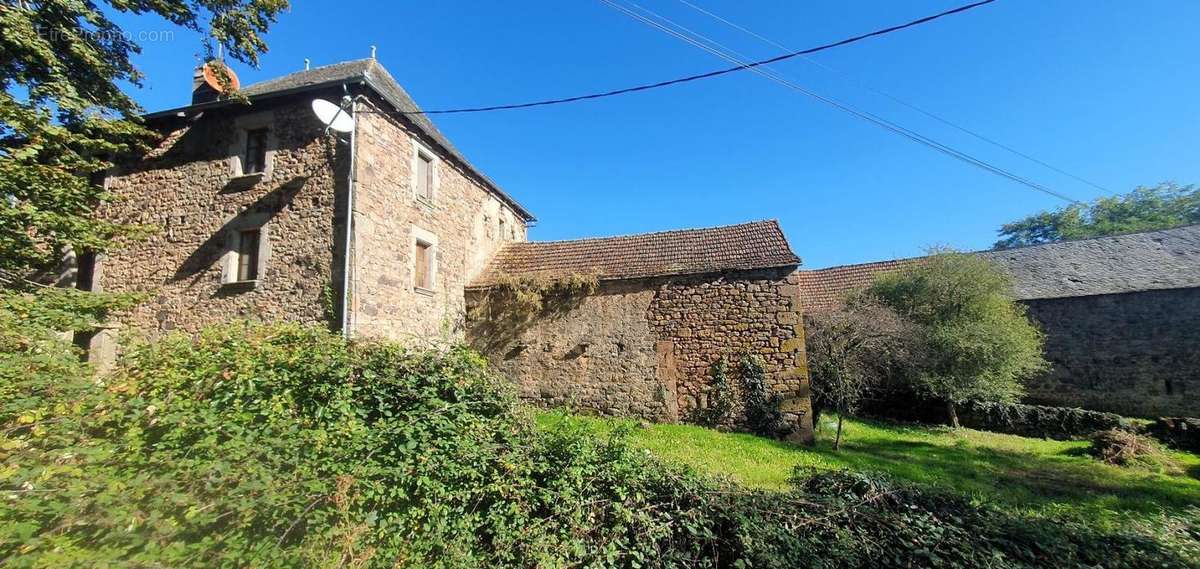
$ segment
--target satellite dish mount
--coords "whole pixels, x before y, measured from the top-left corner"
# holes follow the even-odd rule
[[[311,104],[314,113],[321,122],[326,128],[326,132],[333,131],[339,133],[349,133],[353,131],[356,122],[345,104],[341,106],[326,100],[317,98],[313,100]]]

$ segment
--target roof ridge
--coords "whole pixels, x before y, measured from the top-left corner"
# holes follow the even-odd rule
[[[580,243],[619,239],[663,235],[668,235],[693,232],[724,229],[736,227],[762,225],[772,225],[782,233],[777,220],[773,218],[714,226],[685,228],[638,233],[632,233],[608,236],[542,241],[528,241],[509,244],[513,245],[552,245],[568,243]]]
[[[314,73],[321,70],[338,66],[347,66],[367,62],[369,66],[374,60],[370,58],[361,58],[359,59],[349,60],[336,62],[283,74],[275,77],[264,79],[242,87],[241,90],[247,90],[259,85],[278,81],[301,74],[310,73]]]
[[[859,267],[869,265],[876,265],[890,263],[899,263],[909,261],[914,261],[926,258],[930,255],[922,255],[920,256],[906,257],[891,259],[887,259],[875,261],[869,261],[857,263],[851,263],[826,267],[815,269],[802,269],[797,272],[812,273],[822,271],[847,268]]]

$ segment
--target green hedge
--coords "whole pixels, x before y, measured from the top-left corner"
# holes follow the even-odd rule
[[[974,429],[1032,437],[1065,440],[1084,438],[1098,431],[1114,429],[1136,430],[1135,425],[1127,418],[1116,414],[1075,408],[987,402],[968,402],[957,407],[961,426]],[[876,393],[862,405],[863,415],[893,420],[934,424],[949,424],[945,403],[922,397],[901,386],[889,388]]]
[[[1133,430],[1134,426],[1129,420],[1117,414],[1087,410],[1076,408],[982,402],[971,402],[960,407],[959,416],[962,425],[970,428],[1033,437],[1067,440],[1089,436],[1093,433],[1112,429]]]
[[[1166,520],[1156,529],[1131,526],[1109,534],[1067,521],[1018,518],[912,490],[870,476],[840,473],[801,478],[790,492],[753,492],[661,463],[625,442],[622,430],[603,440],[569,419],[541,433],[517,406],[512,386],[469,350],[411,351],[392,344],[349,344],[321,329],[290,326],[237,326],[210,329],[195,337],[177,335],[131,349],[117,371],[99,383],[63,358],[46,358],[54,342],[7,342],[0,369],[12,383],[0,405],[0,564],[9,567],[127,566],[132,567],[997,567],[1185,567],[1200,556],[1197,515]],[[16,327],[0,328],[0,340],[17,338]]]

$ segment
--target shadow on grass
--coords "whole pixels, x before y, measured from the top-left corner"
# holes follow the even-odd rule
[[[1186,477],[1157,475],[1146,471],[1132,472],[1102,465],[1070,451],[1049,455],[988,448],[959,443],[937,444],[923,441],[869,438],[844,441],[842,450],[837,452],[827,447],[812,450],[850,468],[888,472],[898,478],[979,495],[1020,507],[1051,506],[1061,504],[1077,511],[1104,511],[1149,513],[1200,505],[1200,488]]]

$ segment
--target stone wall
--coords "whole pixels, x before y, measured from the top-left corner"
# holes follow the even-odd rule
[[[487,352],[497,368],[517,381],[523,398],[545,406],[568,406],[607,415],[632,416],[658,421],[689,420],[697,410],[709,407],[710,368],[720,357],[735,361],[749,351],[764,360],[770,389],[787,397],[786,408],[800,427],[801,438],[811,437],[808,382],[797,286],[788,270],[763,270],[732,273],[603,282],[595,293],[553,308],[522,326],[502,328],[500,337],[478,325],[472,328],[471,340]],[[739,384],[735,365],[730,365],[732,383]]]
[[[123,328],[154,336],[173,329],[195,331],[202,326],[234,318],[273,321],[328,322],[324,298],[338,273],[339,244],[335,213],[339,184],[348,168],[346,148],[323,134],[323,128],[308,107],[307,98],[208,111],[192,122],[174,118],[166,127],[171,132],[146,159],[114,170],[105,181],[117,199],[103,207],[99,215],[120,222],[145,224],[156,228],[158,233],[107,254],[97,263],[96,288],[108,291],[139,291],[151,293],[150,300],[118,319]],[[265,224],[259,279],[253,283],[229,283],[224,273],[234,229],[251,224]],[[238,177],[240,165],[233,162],[247,121],[270,129],[267,172],[260,178]]]
[[[1027,402],[1047,405],[1075,406],[1133,416],[1157,417],[1167,415],[1200,416],[1200,287],[1052,299],[1024,300],[1030,316],[1039,322],[1046,334],[1046,356],[1053,366],[1052,370],[1029,383]]]
[[[495,251],[507,241],[526,240],[525,222],[475,179],[403,121],[389,114],[374,112],[385,104],[371,97],[366,113],[360,111],[356,192],[354,206],[354,259],[352,271],[352,329],[355,335],[378,336],[401,340],[461,337],[465,285],[482,270]],[[414,157],[418,144],[435,155],[435,194],[432,202],[417,198],[413,184]],[[435,276],[432,290],[417,290],[414,283],[415,239],[435,240]],[[501,219],[505,234],[500,236]]]

